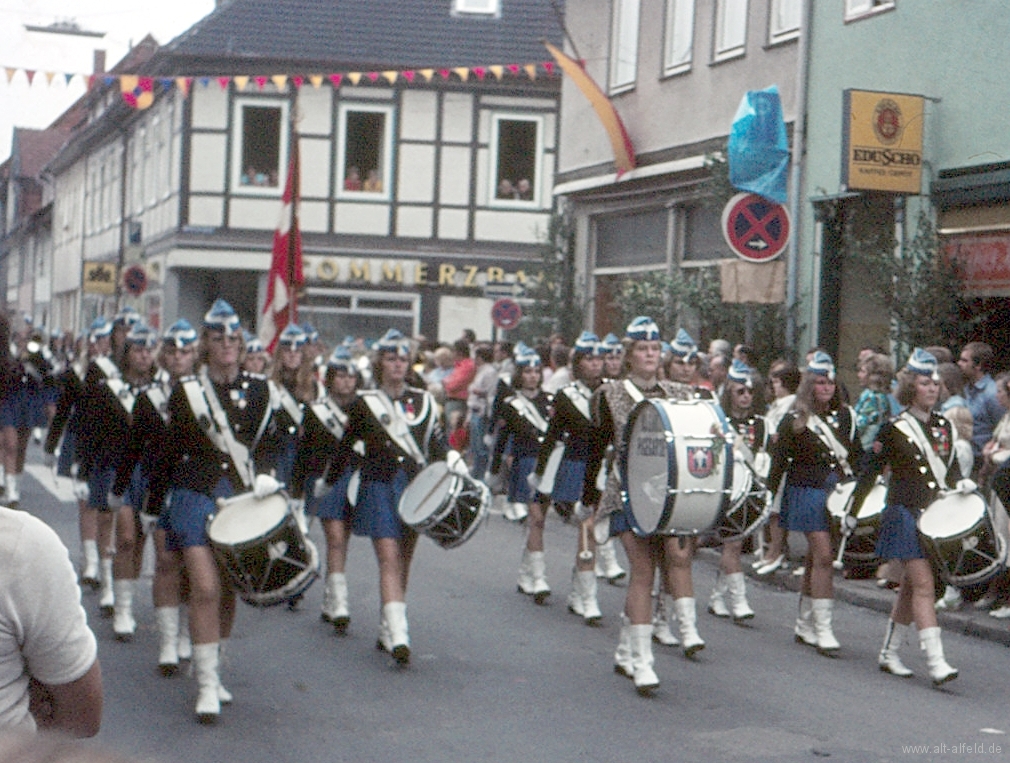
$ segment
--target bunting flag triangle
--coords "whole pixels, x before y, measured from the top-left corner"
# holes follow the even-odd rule
[[[248,84],[250,77],[246,75],[240,75],[233,77],[233,81],[238,91],[244,91]]]
[[[47,84],[47,85],[51,85],[54,77],[55,76],[55,72],[46,71],[44,74]]]
[[[5,71],[7,83],[10,84],[15,73],[17,69],[10,67],[5,67]]]
[[[468,80],[470,70],[466,67],[455,67],[452,71],[456,73],[464,83]]]
[[[379,77],[379,73],[377,72],[369,72],[367,75],[368,79],[373,83],[377,81]]]
[[[231,78],[227,76],[220,76],[216,79],[219,85],[222,90],[227,90],[230,84]]]
[[[189,92],[192,80],[191,78],[183,77],[177,77],[175,81],[177,89],[182,93],[183,99],[187,97]]]
[[[536,80],[536,64],[527,64],[523,66],[523,69],[531,81],[532,80]]]
[[[277,89],[282,92],[286,89],[287,79],[288,79],[286,75],[272,75],[271,80]]]
[[[395,83],[398,77],[398,72],[391,70],[387,70],[382,73],[383,78],[387,80],[391,85]]]
[[[511,64],[507,66],[508,71],[513,75],[517,76],[521,70],[520,65],[516,64]]]
[[[361,72],[351,72],[347,74],[347,79],[354,85],[358,85],[362,76]]]
[[[504,72],[504,67],[501,65],[493,65],[488,67],[488,69],[499,81],[502,79]]]
[[[296,89],[300,89],[304,82],[304,78],[299,75],[295,75],[291,77],[291,81],[293,85]]]
[[[65,73],[64,75],[65,85],[69,86],[71,82],[75,75],[70,73]]]
[[[413,70],[402,71],[402,75],[409,83],[413,83],[415,79],[416,74]]]
[[[338,73],[330,74],[329,78],[334,88],[339,88],[341,84],[343,79],[343,75]]]
[[[266,76],[255,76],[254,79],[258,89],[261,90],[264,88],[268,80]]]
[[[473,70],[474,74],[477,76],[478,80],[483,81],[486,71],[483,67],[474,67]]]
[[[309,75],[309,81],[314,89],[320,88],[323,80],[323,75]]]
[[[434,75],[434,69],[420,69],[419,72],[426,82],[431,82]]]

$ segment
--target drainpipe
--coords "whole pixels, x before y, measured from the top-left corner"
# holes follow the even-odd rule
[[[793,135],[793,153],[791,167],[791,191],[789,199],[789,213],[794,229],[787,246],[786,329],[786,349],[795,349],[796,339],[796,314],[798,283],[798,266],[799,228],[801,205],[801,190],[804,158],[808,79],[813,0],[803,0],[801,12],[801,29],[798,47],[798,60],[796,106],[796,118]]]

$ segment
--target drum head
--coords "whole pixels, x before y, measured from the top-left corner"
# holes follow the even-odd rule
[[[446,462],[439,461],[431,464],[415,476],[407,486],[402,495],[397,510],[405,524],[412,527],[424,527],[448,508],[448,498],[456,487],[456,475],[451,473]]]
[[[276,493],[258,500],[249,492],[222,502],[208,525],[207,532],[208,538],[211,542],[229,546],[235,546],[266,537],[273,530],[285,521],[288,514],[288,505],[286,496],[282,493]]]
[[[675,481],[676,467],[669,423],[657,401],[647,400],[638,404],[630,416],[627,429],[627,446],[624,458],[623,471],[626,507],[634,528],[640,535],[650,535],[666,525],[670,514],[668,487]]]
[[[970,494],[950,493],[933,502],[918,518],[918,529],[925,535],[933,539],[956,538],[968,532],[986,517],[986,505],[981,496],[975,493]]]
[[[753,476],[748,465],[744,462],[742,458],[734,458],[732,482],[731,503],[732,507],[739,507],[751,492],[753,481]]]

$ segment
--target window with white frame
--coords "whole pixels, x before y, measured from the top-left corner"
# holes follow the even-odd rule
[[[802,0],[772,0],[769,19],[769,42],[773,44],[795,38],[799,36],[801,20]]]
[[[493,165],[490,177],[493,186],[490,190],[491,203],[508,205],[513,204],[538,205],[543,146],[543,122],[540,117],[496,114],[492,118],[492,131],[490,153]]]
[[[393,107],[357,104],[341,104],[340,111],[338,158],[338,196],[388,198],[391,174],[392,138]]]
[[[288,102],[281,100],[251,98],[235,100],[235,109],[232,163],[232,188],[237,191],[270,195],[280,195],[285,177],[289,130],[288,123]]]
[[[664,51],[664,75],[670,75],[689,70],[691,66],[692,56],[695,0],[667,0],[666,7],[666,21]]]
[[[640,0],[614,0],[610,50],[610,76],[609,89],[612,94],[634,88],[637,72],[637,64]]]
[[[453,0],[452,11],[454,15],[461,15],[466,14],[494,16],[500,15],[500,0]]]
[[[743,55],[745,51],[746,40],[748,0],[717,0],[715,40],[715,60],[719,61]]]
[[[895,0],[845,0],[845,20],[847,21],[874,14],[878,12],[889,10],[895,7]]]

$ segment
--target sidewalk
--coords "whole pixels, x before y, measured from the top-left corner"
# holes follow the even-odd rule
[[[967,635],[1010,646],[1010,622],[990,617],[988,612],[975,609],[971,602],[965,601],[959,610],[937,610],[938,624],[946,631],[959,632]],[[879,587],[873,578],[852,580],[844,578],[840,572],[834,575],[835,598],[857,606],[865,607],[886,614],[890,612],[895,596],[895,591]],[[745,572],[753,582],[776,587],[782,590],[800,592],[801,578],[792,574],[796,564],[792,561],[789,569],[781,569],[766,576],[758,576],[753,573],[748,555],[744,563]],[[714,549],[700,549],[698,558],[708,558],[715,564],[718,560],[718,551]]]

